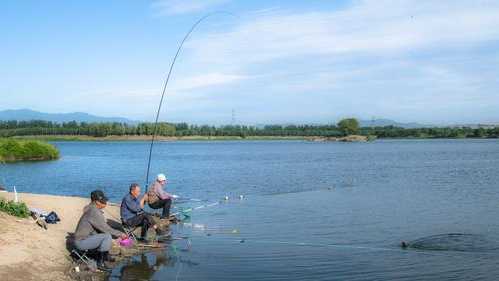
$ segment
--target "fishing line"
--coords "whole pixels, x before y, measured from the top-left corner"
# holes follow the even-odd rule
[[[222,11],[218,11],[206,15],[202,17],[192,25],[190,29],[183,38],[178,48],[172,61],[164,84],[157,112],[153,129],[153,132],[150,144],[147,169],[145,183],[146,191],[148,190],[148,186],[152,153],[154,142],[156,138],[158,121],[166,91],[174,66],[182,48],[185,42],[198,25],[206,19],[212,16],[219,14],[225,14],[235,16],[235,15],[229,12]]]
[[[182,269],[182,262],[180,262],[179,268],[177,272],[175,280],[178,281],[179,276]]]
[[[196,211],[202,209],[210,208],[215,206],[220,205],[225,202],[229,200],[227,199],[223,199],[225,200],[221,200],[207,204],[204,204],[199,206],[187,208],[182,208],[177,212],[176,212],[171,215],[178,215],[180,214],[185,216],[190,217],[190,213],[193,211]]]
[[[209,208],[229,202],[229,196],[225,195],[223,199],[216,201],[212,201],[212,203],[209,203],[194,207],[185,208],[181,207],[173,207],[181,210],[172,214],[173,215],[178,215],[180,214],[186,217],[190,217],[190,213],[197,210]],[[193,198],[185,198],[193,202],[197,202],[210,201],[208,200],[204,200]],[[245,199],[245,195],[239,195],[238,201],[239,200],[240,201]],[[186,203],[189,201],[182,201],[184,202],[179,202],[182,203]]]
[[[184,204],[194,202],[198,202],[196,203],[202,202],[206,202],[209,200],[205,200],[194,198],[189,198],[181,197],[175,200],[176,205],[177,204]]]
[[[402,248],[398,247],[396,248],[384,247],[362,246],[347,244],[314,243],[305,241],[301,242],[284,241],[276,240],[270,240],[250,239],[246,238],[236,239],[224,237],[224,236],[232,234],[233,235],[242,235],[238,229],[225,228],[222,227],[218,228],[210,228],[204,224],[188,223],[183,223],[182,226],[191,227],[193,231],[192,234],[196,235],[203,233],[216,239],[234,242],[237,243],[245,243],[276,244],[296,246],[311,247],[334,248],[352,249],[374,251],[383,251],[405,253],[413,253],[423,255],[454,257],[459,255],[480,257],[487,256],[499,258],[499,252],[475,251],[445,250],[426,250],[415,248],[411,248],[411,241],[409,244],[409,248]],[[213,234],[218,234],[222,236],[213,236]]]
[[[182,228],[191,228],[193,232],[199,232],[206,233],[206,235],[210,236],[213,234],[240,234],[239,230],[237,229],[225,227],[213,227],[211,228],[203,224],[189,223],[181,223],[180,226]]]
[[[407,249],[395,248],[381,247],[361,246],[345,244],[312,243],[310,242],[296,242],[273,240],[264,240],[243,238],[241,239],[236,239],[221,237],[216,237],[215,239],[233,242],[237,244],[253,243],[258,244],[275,244],[295,246],[306,247],[336,248],[343,249],[353,249],[358,250],[377,251],[396,252],[401,253],[437,256],[454,257],[459,255],[470,256],[468,255],[479,256],[490,256],[499,257],[497,253],[477,252],[453,251],[454,250],[438,251],[426,251],[415,249]]]
[[[430,256],[441,257],[453,258],[460,255],[468,255],[473,254],[476,258],[480,258],[484,257],[481,255],[477,257],[477,254],[487,254],[485,253],[474,253],[457,251],[435,252],[417,250],[401,249],[382,247],[358,246],[354,245],[340,244],[314,243],[304,242],[295,242],[272,240],[244,239],[239,239],[221,238],[219,237],[215,239],[228,241],[233,242],[236,244],[244,244],[248,243],[259,244],[272,244],[287,245],[299,247],[313,247],[328,248],[351,249],[355,250],[376,251],[381,251],[399,253],[403,253],[407,255],[413,254]],[[179,274],[182,269],[181,264],[178,269],[175,280],[178,281]],[[178,254],[175,252],[176,256]]]
[[[116,220],[117,220],[118,224],[121,220],[122,219],[115,217],[117,216],[115,216],[109,211],[105,209],[107,208],[102,209],[104,212]],[[109,204],[111,206],[119,206],[116,204],[111,204],[113,203]]]

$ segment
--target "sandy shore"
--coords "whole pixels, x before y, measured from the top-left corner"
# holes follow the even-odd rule
[[[46,211],[55,211],[62,220],[56,224],[49,224],[47,230],[38,226],[32,218],[22,219],[10,216],[0,211],[0,280],[5,281],[30,280],[71,280],[69,275],[72,265],[66,245],[66,237],[69,232],[73,232],[82,213],[82,209],[89,203],[89,199],[74,197],[43,195],[19,193],[19,200],[23,201],[31,208],[37,208]],[[119,208],[115,206],[107,206],[105,214],[107,218],[119,217]],[[0,198],[13,199],[13,193],[0,193]]]

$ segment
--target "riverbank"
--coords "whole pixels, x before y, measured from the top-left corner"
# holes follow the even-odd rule
[[[49,224],[46,230],[37,225],[31,217],[22,219],[0,212],[0,279],[4,281],[39,280],[66,281],[72,280],[69,273],[72,269],[72,263],[66,245],[66,237],[75,230],[78,221],[82,213],[83,208],[89,203],[89,199],[73,197],[18,193],[19,200],[23,201],[31,208],[35,208],[47,211],[55,211],[62,220],[56,224]],[[119,207],[111,205],[106,208],[105,216],[109,219],[119,216]],[[12,193],[0,193],[0,197],[10,200],[14,197]]]
[[[309,136],[250,136],[244,137],[236,136],[186,136],[176,137],[156,136],[155,140],[168,142],[169,141],[280,141],[284,140],[297,141],[330,142],[362,142],[380,140],[434,140],[438,139],[442,140],[465,139],[496,139],[496,137],[469,137],[465,138],[459,137],[432,137],[428,136],[414,137],[410,136],[404,137],[377,137],[373,135],[352,135],[344,137],[331,137]],[[114,135],[103,137],[96,137],[80,135],[53,135],[49,136],[43,135],[33,135],[31,136],[19,136],[11,137],[12,139],[21,140],[32,140],[48,142],[49,141],[64,141],[87,142],[98,141],[96,142],[117,141],[151,141],[151,135]]]
[[[361,142],[374,141],[376,138],[373,136],[352,135],[351,135],[347,135],[349,136],[339,137],[316,137],[312,139],[311,140],[311,141],[318,142]]]
[[[12,138],[23,140],[55,141],[151,141],[151,135],[125,135],[123,136],[115,135],[103,137],[97,137],[77,135],[57,135],[51,136],[36,135],[32,136],[17,136]],[[158,141],[221,141],[230,140],[312,140],[314,137],[300,136],[250,136],[246,137],[234,136],[188,136],[176,137],[156,136],[155,140]]]
[[[56,147],[48,143],[38,140],[34,139],[28,140],[23,140],[8,138],[0,138],[0,162],[32,161],[54,160],[59,158],[59,152]]]

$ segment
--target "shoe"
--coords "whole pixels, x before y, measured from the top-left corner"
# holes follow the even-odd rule
[[[157,227],[155,230],[157,236],[161,236],[164,232],[160,227]]]
[[[106,262],[106,257],[108,253],[109,252],[98,252],[97,263],[97,268],[102,271],[109,272],[113,271],[112,270],[112,268],[107,265]]]
[[[108,262],[116,262],[116,259],[109,254],[109,252],[104,252],[104,260]]]
[[[171,232],[167,232],[169,233],[164,233],[166,234],[156,236],[156,240],[161,243],[167,242],[172,240]]]
[[[167,219],[169,222],[175,224],[179,222],[180,220],[174,215],[170,215]]]
[[[137,238],[137,241],[145,244],[148,244],[152,242],[153,241],[149,239],[144,237],[139,237],[141,238]]]

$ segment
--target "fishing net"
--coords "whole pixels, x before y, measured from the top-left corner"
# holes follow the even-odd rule
[[[492,251],[499,251],[499,241],[485,237],[484,235],[457,233],[449,233],[447,234],[443,234],[428,236],[407,242],[403,242],[402,246],[404,247],[422,250],[447,251],[479,252]]]

